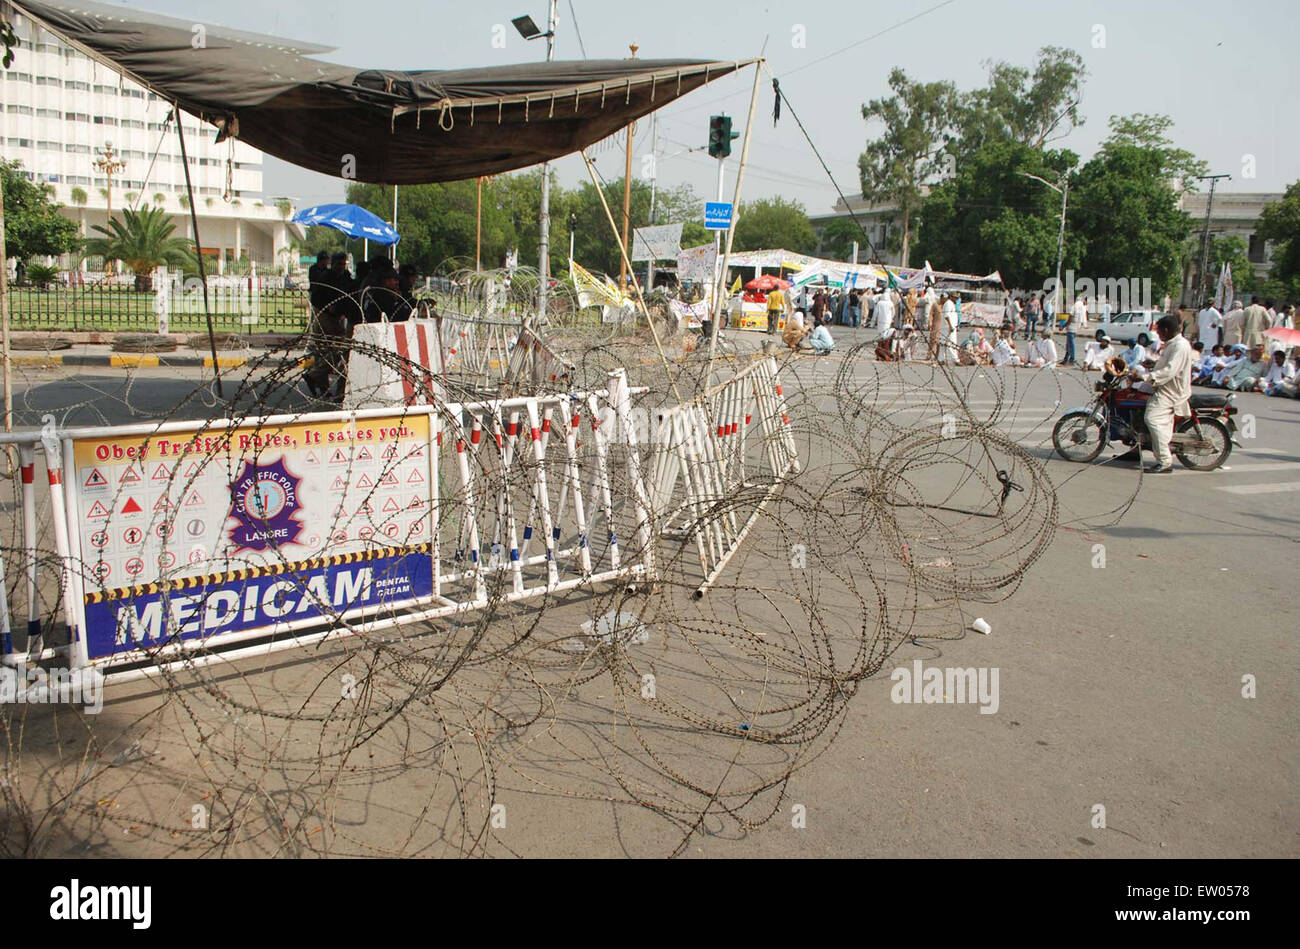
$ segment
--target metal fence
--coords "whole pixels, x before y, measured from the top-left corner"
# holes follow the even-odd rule
[[[12,329],[20,331],[158,332],[159,328],[159,291],[138,291],[128,285],[101,283],[82,286],[11,287],[8,295]],[[310,312],[307,291],[279,286],[252,288],[244,281],[208,285],[208,304],[216,331],[239,333],[299,333],[307,330]],[[170,331],[179,333],[207,331],[202,286],[196,280],[174,292],[163,292]]]

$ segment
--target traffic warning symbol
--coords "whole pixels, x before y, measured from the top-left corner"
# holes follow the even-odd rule
[[[425,480],[419,469],[413,469],[407,479],[407,484],[416,483],[423,483]]]
[[[319,455],[314,451],[309,451],[306,457],[306,463],[314,465],[318,465],[320,461]]]
[[[185,506],[199,506],[204,503],[203,499],[197,490],[193,490],[185,500]]]
[[[336,476],[331,485],[330,491],[335,491],[344,490],[346,487],[346,483],[342,476]]]
[[[119,479],[119,484],[134,484],[139,483],[142,479],[142,472],[137,466],[130,466],[124,469]]]
[[[88,513],[88,518],[105,518],[110,516],[111,510],[99,501],[95,501]]]
[[[383,513],[399,511],[399,506],[396,500],[390,497],[385,503],[382,508]]]
[[[185,473],[184,477],[187,479],[193,478],[199,476],[201,472],[201,468],[197,462],[191,462]]]
[[[348,461],[348,455],[340,448],[336,448],[330,456],[329,461],[330,464],[346,464]]]
[[[368,475],[363,473],[356,483],[356,487],[361,488],[365,488],[372,487],[374,484],[373,480]]]
[[[390,444],[383,450],[381,457],[385,460],[390,460],[397,457],[398,450],[396,444]]]
[[[399,483],[395,473],[389,470],[381,479],[380,484],[383,485],[395,485]]]
[[[122,514],[130,514],[141,513],[142,509],[133,497],[128,497],[122,508]]]
[[[164,494],[158,498],[153,507],[153,511],[167,511],[172,509],[173,505],[168,496]]]
[[[106,487],[110,484],[107,479],[100,470],[99,468],[94,468],[89,473],[84,483],[84,487],[89,488],[99,488]]]
[[[356,457],[358,461],[369,461],[373,460],[373,455],[368,446],[362,446],[359,450]]]
[[[171,479],[172,475],[172,470],[164,464],[159,464],[155,469],[151,477],[152,481],[166,481]]]

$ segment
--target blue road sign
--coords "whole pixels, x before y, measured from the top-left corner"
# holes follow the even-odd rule
[[[706,229],[725,230],[729,228],[731,223],[733,205],[729,202],[706,201],[705,206],[704,225]]]

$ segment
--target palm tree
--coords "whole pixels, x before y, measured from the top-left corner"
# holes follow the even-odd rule
[[[157,192],[159,193],[154,193],[153,198],[156,205],[160,206],[164,204],[166,199],[166,195],[161,192]]]
[[[86,191],[79,187],[72,187],[70,194],[73,203],[82,206],[86,205],[88,201],[88,195]]]
[[[108,227],[97,225],[93,228],[104,236],[87,240],[86,251],[91,254],[122,261],[135,273],[134,286],[137,291],[153,291],[152,273],[161,264],[183,265],[193,257],[192,241],[172,235],[175,227],[163,209],[146,207],[138,211],[124,210],[121,219],[111,219]]]

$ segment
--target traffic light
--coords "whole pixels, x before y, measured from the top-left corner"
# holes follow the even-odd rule
[[[732,119],[727,116],[711,116],[710,124],[708,152],[711,157],[718,158],[727,158],[731,152],[731,141],[738,137],[738,133],[732,132]]]

